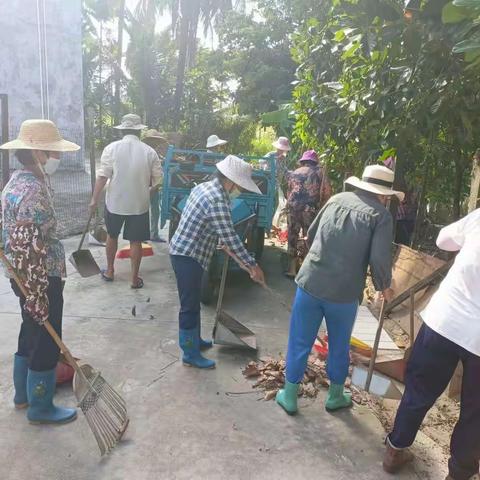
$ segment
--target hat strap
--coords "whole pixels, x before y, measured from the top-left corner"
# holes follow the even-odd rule
[[[374,184],[391,188],[393,187],[393,182],[391,182],[379,179],[372,177],[362,177],[362,180],[368,183]]]

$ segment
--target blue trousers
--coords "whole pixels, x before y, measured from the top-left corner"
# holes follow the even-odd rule
[[[426,414],[446,388],[454,373],[459,361],[463,363],[463,372],[460,415],[451,438],[449,468],[450,475],[456,480],[467,480],[479,472],[480,450],[480,358],[442,336],[424,324],[421,328],[417,337],[407,366],[405,382],[405,391],[397,413],[393,430],[388,437],[396,448],[406,448],[412,444]]]
[[[349,355],[351,335],[356,317],[358,302],[343,304],[330,302],[313,297],[298,286],[291,315],[286,366],[286,380],[291,383],[299,383],[303,378],[306,369],[308,358],[323,320],[325,317],[329,339],[329,351],[327,361],[327,373],[331,382],[335,384],[344,384],[348,374],[350,359]]]
[[[176,277],[178,293],[180,302],[179,325],[180,329],[188,330],[200,327],[201,291],[201,286],[204,269],[197,261],[190,257],[175,255],[170,256],[173,269]]]

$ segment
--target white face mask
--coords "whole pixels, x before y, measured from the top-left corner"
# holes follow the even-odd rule
[[[239,197],[241,193],[241,191],[236,187],[234,187],[229,193],[229,197],[231,201],[232,201]]]
[[[42,165],[44,170],[47,175],[53,175],[56,171],[58,168],[60,163],[60,159],[58,158],[59,159],[52,157],[48,157],[47,160],[46,164]]]

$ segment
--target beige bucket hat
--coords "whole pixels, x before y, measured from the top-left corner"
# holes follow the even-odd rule
[[[384,166],[378,165],[370,165],[365,168],[361,179],[354,176],[348,178],[345,183],[365,191],[371,192],[376,194],[390,196],[395,195],[402,202],[406,194],[402,192],[393,190],[394,172],[390,169]]]
[[[62,138],[56,125],[51,120],[35,119],[30,119],[24,121],[21,125],[17,139],[6,143],[0,146],[0,149],[9,150],[27,149],[32,150],[54,151],[61,152],[71,152],[79,150],[80,146],[72,142],[65,140]]]
[[[278,149],[286,152],[291,151],[291,146],[287,137],[282,137],[281,135],[276,141],[272,143],[272,146]]]
[[[210,148],[223,145],[229,143],[225,140],[221,139],[216,135],[210,135],[207,139],[206,149]]]
[[[149,129],[144,133],[143,138],[143,140],[151,140],[160,143],[168,143],[168,140],[164,137],[162,136],[160,132],[154,129]]]
[[[140,116],[136,114],[127,114],[122,117],[122,121],[120,125],[114,126],[113,128],[121,130],[142,130],[148,127],[142,124]]]
[[[253,170],[252,166],[243,160],[233,155],[229,155],[224,159],[216,164],[217,169],[226,177],[237,185],[244,189],[254,193],[261,194],[260,190],[253,180],[252,175]]]

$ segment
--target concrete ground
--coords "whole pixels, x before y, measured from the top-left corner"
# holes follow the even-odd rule
[[[80,411],[77,422],[62,426],[30,426],[25,417],[25,411],[14,411],[11,371],[19,322],[18,306],[6,279],[0,279],[0,476],[3,480],[126,480],[189,479],[333,479],[380,480],[392,478],[381,470],[384,433],[379,422],[369,410],[360,407],[330,415],[323,408],[324,392],[315,400],[301,400],[300,414],[294,417],[287,416],[273,401],[265,402],[242,376],[241,368],[256,355],[240,350],[215,347],[206,354],[218,361],[216,370],[202,371],[182,366],[177,345],[177,294],[165,244],[155,245],[156,255],[143,260],[142,270],[146,288],[136,291],[129,289],[129,261],[118,261],[116,281],[110,284],[103,283],[98,277],[83,279],[69,267],[69,277],[65,290],[64,340],[74,354],[100,369],[107,380],[119,390],[127,401],[131,423],[120,446],[106,458],[100,458],[95,441]],[[225,309],[255,332],[259,346],[258,356],[277,355],[285,349],[288,332],[288,311],[240,274],[231,276],[225,298]],[[446,471],[443,459],[425,439],[420,439],[419,459],[396,478],[442,480]],[[280,276],[279,251],[267,249],[264,264],[270,285],[290,300],[293,294],[293,284]],[[75,400],[70,386],[58,388],[57,399],[58,404],[75,405]],[[209,336],[213,323],[214,309],[203,309],[203,329],[205,337]],[[102,248],[94,247],[94,254],[100,265],[104,265]],[[75,247],[78,238],[65,240],[68,255]],[[132,307],[136,305],[136,316],[132,315]]]

